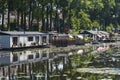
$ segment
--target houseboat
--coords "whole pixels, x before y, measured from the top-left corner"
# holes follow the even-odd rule
[[[49,33],[49,40],[51,45],[58,47],[67,47],[69,39],[68,34],[62,34],[51,32],[53,33]]]
[[[11,31],[0,31],[0,49],[16,49],[21,48],[36,47],[45,46],[49,44],[49,35],[46,33],[37,32],[33,32],[23,31],[24,32],[20,31],[20,32],[13,31],[9,32]]]
[[[85,38],[89,38],[90,40],[89,41],[93,43],[104,42],[113,42],[115,41],[110,39],[110,34],[109,33],[105,31],[101,31],[91,30],[86,30],[81,33],[79,34],[81,35]]]
[[[49,33],[49,40],[50,42],[49,43],[54,46],[59,47],[66,47],[70,45],[84,45],[83,36],[74,34],[62,34],[56,33],[52,32],[54,33]]]

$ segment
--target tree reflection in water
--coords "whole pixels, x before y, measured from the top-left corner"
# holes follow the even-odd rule
[[[104,52],[96,51],[93,54],[93,49],[91,46],[88,48],[81,48],[73,50],[69,50],[72,52],[66,51],[50,52],[49,49],[43,50],[39,49],[22,51],[6,52],[9,54],[2,56],[0,56],[1,63],[0,70],[0,77],[3,78],[9,78],[9,80],[79,80],[86,80],[84,79],[93,80],[106,79],[119,80],[120,76],[116,74],[115,75],[109,74],[98,74],[86,72],[81,72],[75,71],[79,68],[106,68],[104,67],[113,68],[120,68],[119,61],[120,63],[119,59],[120,57],[114,55],[114,52],[117,52],[116,55],[120,54],[118,49],[115,50],[113,46],[112,50],[104,50]],[[94,50],[97,50],[98,46],[97,45],[96,49],[94,45]],[[2,62],[3,60],[3,64]]]

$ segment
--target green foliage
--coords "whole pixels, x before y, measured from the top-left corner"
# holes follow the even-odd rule
[[[111,54],[115,53],[114,52],[114,49],[112,47],[110,50],[109,48],[106,52],[106,53]]]
[[[97,29],[95,28],[100,29],[100,25],[98,21],[93,21],[92,26],[93,29]]]
[[[113,30],[113,24],[110,24],[110,25],[106,27],[107,32],[112,32]]]
[[[81,20],[81,25],[82,29],[90,29],[92,27],[91,24],[90,15],[84,12],[84,11],[80,11],[82,12],[79,12],[79,14],[81,17],[80,16]]]
[[[73,28],[73,32],[76,31],[74,32],[79,32],[80,28],[80,18],[78,18],[74,16],[73,15],[71,22],[73,23],[71,23]]]
[[[34,20],[38,22],[43,22],[41,23],[45,25],[37,25],[38,26],[42,26],[42,28],[41,29],[46,26],[45,24],[47,23],[45,21],[48,17],[49,19],[51,14],[52,18],[52,21],[54,25],[54,28],[59,28],[56,26],[60,25],[62,26],[60,31],[64,31],[64,29],[72,29],[73,32],[76,33],[80,32],[81,30],[88,29],[96,29],[94,28],[103,29],[111,32],[114,26],[119,27],[120,21],[119,22],[120,14],[120,1],[118,0],[0,0],[0,12],[1,14],[5,12],[7,9],[11,12],[9,13],[14,12],[19,13],[19,17],[23,18],[25,15],[31,19],[28,20],[30,20],[28,24],[30,23],[31,25],[33,24],[32,21]],[[61,19],[59,18],[61,17],[57,17],[58,13],[55,13],[58,11],[54,10],[53,8],[53,7],[56,7],[56,9],[60,9],[62,11],[60,11],[62,19],[60,23],[56,21]],[[49,6],[48,15],[47,17],[47,14],[46,7]],[[19,22],[21,26],[23,24]],[[21,16],[23,13],[23,17]],[[26,23],[27,25],[27,21],[26,19]],[[51,8],[53,9],[53,10],[51,10]],[[112,16],[115,15],[115,17]],[[51,3],[53,4],[50,4]]]

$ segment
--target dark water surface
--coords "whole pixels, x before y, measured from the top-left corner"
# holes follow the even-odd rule
[[[89,45],[90,44],[83,46],[75,46],[63,47],[56,48],[56,47],[41,49],[31,49],[15,51],[1,51],[0,54],[0,80],[120,80],[120,54],[119,45],[114,44],[114,45],[109,44]]]

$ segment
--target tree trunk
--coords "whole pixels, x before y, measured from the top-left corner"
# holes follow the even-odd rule
[[[2,27],[1,29],[3,32],[4,28],[4,10],[2,13]]]
[[[62,18],[63,16],[62,24],[63,22],[62,27],[63,28],[59,31],[63,32],[65,28],[65,21],[64,23],[65,19],[65,9],[63,9]]]
[[[29,17],[28,24],[29,30],[31,27],[31,13],[29,13]]]
[[[34,21],[33,13],[31,13],[31,23],[30,21],[31,26],[30,30],[31,30],[35,29],[33,27],[33,19]]]
[[[16,24],[17,28],[19,28],[19,19],[20,13],[21,12],[17,11],[17,26]]]
[[[45,30],[44,18],[44,4],[42,7],[42,14],[41,12],[42,18],[42,29],[41,27],[42,31],[46,31]]]
[[[71,8],[70,6],[69,12],[68,23],[68,29],[72,29],[71,22]]]
[[[52,4],[52,0],[51,0],[50,5],[50,9],[51,7],[50,12],[50,32],[52,29],[52,13],[53,9]]]
[[[7,25],[8,31],[12,30],[10,28],[10,9],[8,4],[8,24]],[[9,4],[11,3],[7,3]]]
[[[37,31],[39,31],[39,18],[37,18]]]
[[[24,32],[26,29],[26,13],[24,13]]]
[[[23,28],[24,24],[24,15],[22,11],[21,16],[21,28],[24,29],[24,26]]]
[[[30,0],[29,6],[30,8],[29,13],[29,17],[28,24],[30,30],[31,27],[31,17],[32,7],[31,3],[32,5],[32,0]]]
[[[46,31],[49,31],[49,18],[48,20],[49,16],[48,12],[49,6],[47,6],[46,17],[47,18],[46,25]]]
[[[57,10],[56,10],[54,22],[55,26],[54,24],[54,30],[58,32],[59,32],[59,28],[58,21],[58,15]]]

